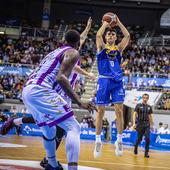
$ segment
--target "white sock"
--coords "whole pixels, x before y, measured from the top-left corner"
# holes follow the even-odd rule
[[[101,142],[101,135],[96,135],[96,142],[102,143]]]
[[[117,134],[117,141],[122,142],[122,134]]]
[[[76,124],[75,127],[71,130],[67,132],[67,135],[65,140],[66,150],[67,158],[68,162],[77,163],[79,158],[80,150],[80,129],[78,125],[76,129]],[[71,169],[70,169],[68,170],[73,170]]]
[[[15,118],[17,119],[13,119],[15,120],[13,121],[15,125],[20,126],[22,123],[23,125],[22,118]]]

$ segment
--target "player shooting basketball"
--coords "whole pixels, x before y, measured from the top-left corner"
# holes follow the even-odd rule
[[[111,13],[108,13],[103,16],[103,21],[102,25],[98,31],[96,36],[97,56],[98,70],[99,74],[97,90],[96,103],[98,106],[96,118],[96,139],[94,151],[94,157],[96,158],[101,155],[101,147],[102,149],[101,137],[102,123],[105,110],[105,106],[111,103],[114,104],[115,114],[116,112],[116,118],[117,122],[116,122],[118,134],[115,144],[116,147],[115,152],[117,156],[123,156],[122,133],[124,125],[123,114],[123,106],[124,98],[125,94],[123,86],[123,73],[121,67],[121,60],[123,51],[127,46],[130,39],[130,35],[128,31],[115,14]],[[116,44],[117,36],[112,27],[116,25],[120,28],[124,36],[120,43]],[[105,33],[105,39],[102,38]]]

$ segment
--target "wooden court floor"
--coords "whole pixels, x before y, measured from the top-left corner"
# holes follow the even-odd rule
[[[152,149],[150,152],[150,156],[152,156],[148,159],[143,157],[143,149],[139,149],[139,153],[138,156],[133,155],[133,149],[134,148],[125,146],[124,153],[123,157],[116,157],[114,153],[114,145],[112,144],[104,144],[103,147],[103,153],[101,158],[99,159],[94,159],[93,157],[93,153],[94,143],[91,141],[81,141],[81,150],[79,162],[79,165],[86,166],[87,166],[87,170],[88,170],[88,166],[91,167],[100,168],[106,170],[162,170],[170,170],[170,152],[153,151]],[[0,145],[0,159],[26,160],[34,160],[39,161],[44,157],[45,153],[43,147],[42,148],[41,138],[37,137],[7,136],[4,137],[0,136],[0,143],[7,143],[25,145],[28,147],[20,148],[15,148],[1,147]],[[61,163],[67,163],[65,151],[64,141],[63,141],[60,146],[57,152],[57,156]]]

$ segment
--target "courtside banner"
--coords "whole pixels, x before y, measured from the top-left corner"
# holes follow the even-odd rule
[[[158,134],[155,140],[154,145],[155,146],[163,148],[169,148],[170,150],[170,134],[160,134],[159,136]]]
[[[82,128],[80,134],[80,138],[82,139],[95,140],[96,133],[96,129],[92,128]],[[104,140],[104,135],[103,130],[101,134],[101,139]]]
[[[42,130],[35,124],[23,124],[22,127],[22,133],[21,131],[22,135],[29,136],[42,136]]]
[[[162,94],[161,92],[156,92],[140,91],[132,90],[130,91],[126,91],[124,104],[129,107],[134,108],[135,108],[137,104],[142,102],[142,95],[145,93],[149,94],[149,99],[148,104],[152,106],[159,100]]]
[[[137,134],[136,131],[123,131],[122,137],[123,143],[130,144],[134,144],[136,141],[137,136],[136,138]]]

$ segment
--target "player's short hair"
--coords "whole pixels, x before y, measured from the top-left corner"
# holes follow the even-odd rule
[[[115,29],[113,28],[107,28],[105,32],[105,36],[108,32],[115,32],[113,33],[117,34]]]
[[[159,125],[162,126],[164,124],[161,122],[159,122]]]
[[[142,97],[147,96],[148,96],[149,99],[149,94],[145,93],[142,95]]]
[[[80,41],[80,33],[78,31],[74,30],[70,30],[66,32],[65,36],[65,40],[66,40],[68,44],[75,44]]]

